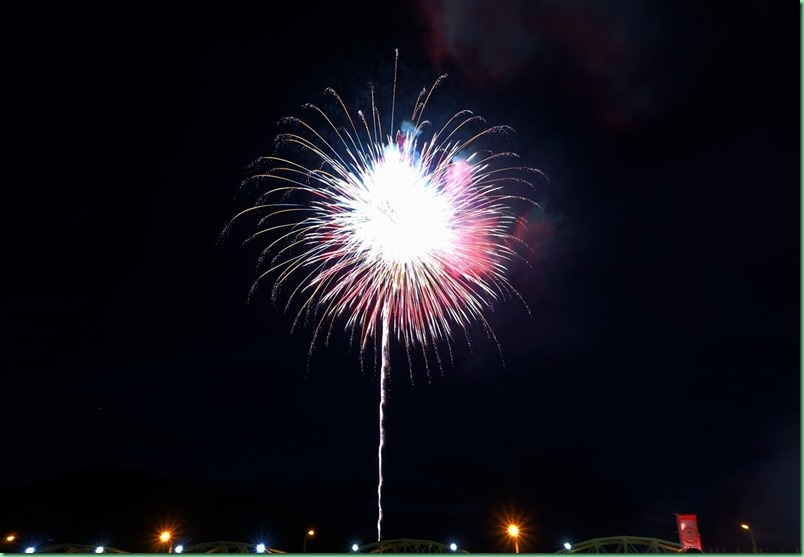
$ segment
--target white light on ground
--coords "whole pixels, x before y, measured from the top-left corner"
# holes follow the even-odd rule
[[[36,552],[34,547],[29,547],[25,549],[25,553],[29,553],[28,554]]]
[[[457,544],[455,544],[454,542],[449,545],[451,551],[456,551],[457,549]]]
[[[178,545],[174,548],[174,552],[177,553],[182,553],[183,551],[183,545]]]
[[[564,548],[569,551],[572,547],[570,543],[569,542],[565,542],[563,545]]]
[[[102,546],[98,546],[97,548],[96,546],[95,553],[98,554],[103,553],[104,551],[104,547]]]
[[[352,551],[356,552],[360,549],[359,548],[358,544],[354,543],[351,548],[352,548]]]
[[[263,543],[258,543],[256,547],[256,552],[259,553],[265,553],[266,549],[266,545]]]

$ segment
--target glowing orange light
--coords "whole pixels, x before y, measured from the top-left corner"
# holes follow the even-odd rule
[[[519,541],[520,529],[518,525],[513,523],[510,523],[507,528],[508,535],[512,538],[514,543],[515,553],[519,554]]]
[[[748,530],[750,529],[748,524],[743,523],[739,526],[743,529]]]
[[[171,533],[169,531],[165,531],[160,534],[160,541],[165,542],[169,541],[171,537]]]
[[[312,537],[313,536],[315,535],[315,531],[313,529],[309,529],[311,530],[308,530],[307,535]]]
[[[10,542],[14,541],[16,537],[14,536],[16,535],[10,534],[12,535],[8,535],[5,539],[5,541]]]

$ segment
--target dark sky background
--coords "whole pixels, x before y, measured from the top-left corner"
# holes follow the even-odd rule
[[[531,268],[514,264],[509,275],[533,314],[516,302],[501,301],[489,317],[502,350],[481,334],[455,345],[455,362],[428,380],[421,368],[394,367],[387,413],[385,538],[456,539],[471,551],[505,551],[496,522],[509,513],[524,518],[530,551],[555,551],[563,541],[629,534],[677,541],[674,513],[697,513],[704,547],[751,550],[738,521],[749,521],[761,547],[788,552],[801,547],[800,346],[799,8],[791,2],[735,3],[590,1],[425,1],[322,3],[301,0],[280,5],[174,8],[43,6],[7,9],[3,19],[4,183],[1,491],[7,499],[0,524],[48,539],[93,543],[91,529],[63,531],[77,501],[102,497],[104,513],[134,512],[157,519],[187,512],[181,498],[134,510],[120,486],[93,494],[48,496],[42,482],[89,482],[82,468],[93,464],[194,483],[198,490],[256,490],[262,511],[288,519],[270,526],[252,514],[230,529],[184,524],[195,540],[243,539],[260,527],[274,532],[275,547],[295,552],[309,523],[323,531],[317,550],[338,551],[350,540],[375,541],[379,378],[339,337],[307,356],[311,330],[290,331],[292,316],[271,302],[268,287],[247,304],[258,252],[234,237],[217,242],[227,220],[254,200],[239,187],[253,159],[269,153],[280,117],[299,114],[304,102],[323,103],[325,87],[334,87],[352,109],[365,108],[370,82],[386,94],[393,79],[394,48],[400,50],[396,107],[407,113],[418,91],[446,72],[433,121],[465,107],[516,130],[509,147],[550,178],[533,181],[543,211],[530,214]],[[122,520],[102,533],[120,548],[138,522]],[[38,488],[38,511],[22,510],[21,503]]]

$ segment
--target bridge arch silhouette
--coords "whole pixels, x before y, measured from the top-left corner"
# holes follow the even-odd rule
[[[562,549],[554,553],[682,553],[682,548],[680,543],[655,538],[635,536],[615,536],[591,539],[573,544],[569,550]],[[344,553],[469,553],[469,551],[459,548],[452,550],[448,544],[423,539],[401,538],[400,539],[384,540],[358,546],[357,551]],[[211,541],[184,546],[182,553],[198,554],[203,553],[227,553],[252,554],[257,552],[254,543],[231,541]],[[95,545],[72,543],[64,543],[37,548],[36,553],[94,554],[96,549]],[[113,547],[104,546],[103,553],[125,554],[130,552]],[[287,553],[279,549],[266,547],[263,553]]]
[[[94,554],[98,546],[96,545],[66,542],[42,547],[40,548],[36,548],[36,553],[57,553],[80,554]],[[103,553],[113,553],[118,554],[129,553],[126,551],[113,547],[103,545]]]
[[[573,544],[570,550],[563,549],[555,553],[679,553],[683,551],[680,543],[655,538],[634,536],[615,536],[611,537],[596,538]]]

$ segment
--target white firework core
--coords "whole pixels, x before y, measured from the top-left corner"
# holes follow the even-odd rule
[[[446,196],[439,193],[427,175],[423,174],[422,169],[411,165],[396,146],[392,144],[386,147],[383,158],[364,179],[364,196],[352,200],[349,211],[344,215],[344,227],[351,230],[358,244],[356,248],[367,260],[393,266],[422,264],[422,260],[448,248],[455,240],[451,225],[454,213]]]

